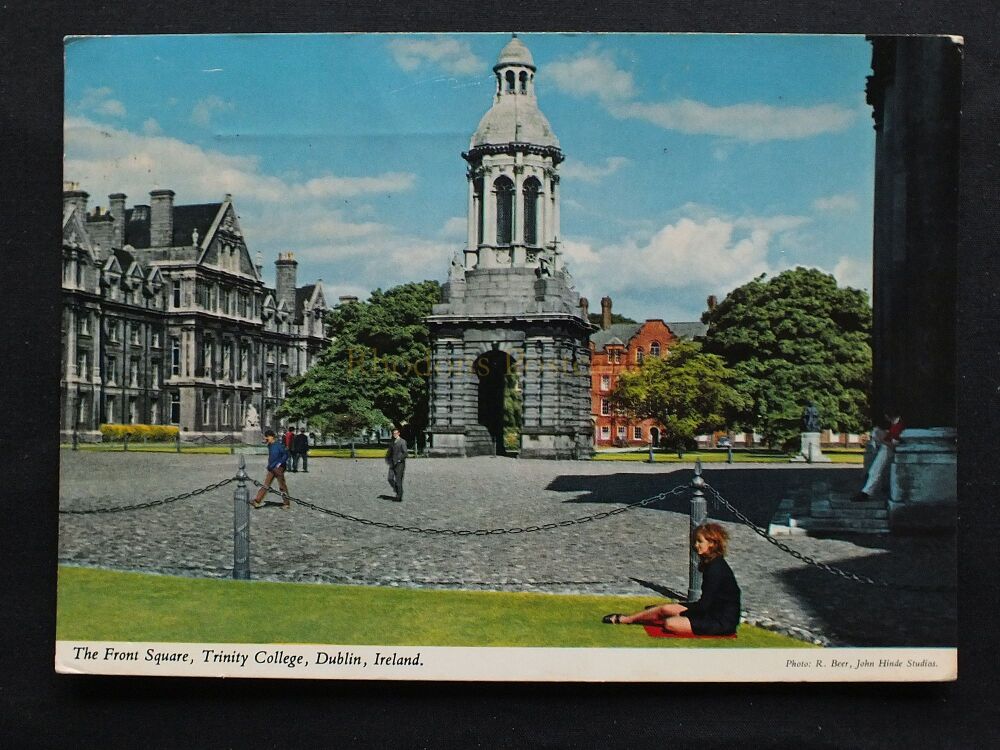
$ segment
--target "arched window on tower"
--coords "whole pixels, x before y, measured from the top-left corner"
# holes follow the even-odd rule
[[[515,89],[515,75],[513,71],[507,71],[506,76],[506,91],[509,93],[513,93]]]
[[[527,84],[528,76],[527,72],[523,71],[519,73],[520,93],[525,95],[527,92]]]
[[[509,178],[502,176],[495,181],[494,186],[496,197],[496,239],[497,245],[510,245],[512,241],[514,185]]]
[[[524,224],[524,240],[527,245],[534,246],[539,244],[537,228],[538,224],[538,199],[541,189],[540,182],[532,176],[523,184]]]
[[[483,192],[484,182],[482,177],[476,177],[473,182],[474,194],[474,203],[476,214],[475,218],[477,227],[476,234],[476,240],[477,244],[482,244],[484,240],[484,218],[485,208],[483,198]]]

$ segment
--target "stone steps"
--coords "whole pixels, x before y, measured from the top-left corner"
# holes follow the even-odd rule
[[[883,534],[888,532],[888,511],[884,501],[854,502],[849,498],[826,496],[805,500],[783,499],[767,529],[772,536],[818,534],[836,532]]]

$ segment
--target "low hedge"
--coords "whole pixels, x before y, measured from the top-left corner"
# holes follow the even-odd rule
[[[131,441],[161,442],[175,441],[179,433],[178,426],[135,424],[101,424],[100,429],[104,441],[123,441],[127,435]]]

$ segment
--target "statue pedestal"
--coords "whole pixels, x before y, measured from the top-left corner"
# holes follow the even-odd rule
[[[956,526],[957,493],[957,451],[955,430],[951,427],[904,429],[889,472],[889,524],[893,531],[952,529]]]
[[[803,432],[801,435],[801,445],[800,454],[790,459],[791,462],[826,463],[832,462],[831,459],[823,454],[820,445],[820,432]]]
[[[251,446],[256,446],[263,443],[263,433],[258,427],[244,427],[242,431],[241,441],[244,445]]]

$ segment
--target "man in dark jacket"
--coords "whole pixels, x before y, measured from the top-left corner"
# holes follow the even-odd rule
[[[286,510],[290,508],[290,502],[287,484],[285,478],[285,470],[288,460],[288,454],[282,442],[278,440],[274,431],[268,428],[265,433],[265,441],[268,446],[268,455],[267,472],[263,486],[261,486],[252,503],[253,507],[260,508],[263,504],[264,498],[276,478],[284,501],[282,507]]]
[[[293,441],[292,462],[292,471],[298,471],[299,463],[301,459],[302,472],[308,472],[308,458],[309,440],[304,427],[300,427],[298,434],[296,434]]]
[[[388,480],[396,495],[395,502],[401,502],[403,498],[403,483],[408,446],[405,440],[401,438],[399,429],[395,428],[392,432],[393,441],[387,450],[385,460],[389,467]]]

